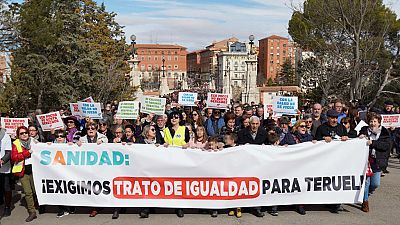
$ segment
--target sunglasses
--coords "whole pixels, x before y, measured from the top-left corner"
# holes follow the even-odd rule
[[[90,128],[86,128],[89,130],[98,130],[94,127],[88,127]]]
[[[348,122],[342,122],[343,125],[348,124],[350,123]]]
[[[63,135],[57,135],[57,138],[65,138],[65,136]]]
[[[198,116],[198,114],[191,114],[194,116]]]
[[[173,116],[172,119],[179,119],[179,116]]]
[[[154,128],[150,129],[150,130],[154,132],[156,130]]]
[[[23,135],[28,134],[28,132],[20,132],[19,135]]]
[[[301,125],[298,127],[302,128],[306,128],[306,125]]]
[[[304,121],[307,123],[312,123],[312,121]]]
[[[73,121],[67,121],[67,123],[72,124],[75,122]]]

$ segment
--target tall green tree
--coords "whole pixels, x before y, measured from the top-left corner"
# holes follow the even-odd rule
[[[320,67],[330,71],[328,75],[337,77],[343,85],[339,85],[341,89],[348,88],[348,96],[341,96],[345,99],[367,99],[372,102],[375,97],[374,94],[381,85],[385,86],[389,84],[384,82],[384,78],[387,73],[391,74],[391,70],[392,60],[396,57],[392,47],[395,43],[395,38],[399,31],[398,22],[396,19],[396,14],[383,4],[381,0],[357,0],[353,1],[343,0],[306,0],[302,9],[295,10],[289,23],[289,33],[295,41],[304,49],[314,52]],[[340,64],[332,69],[329,65],[336,62]],[[331,89],[330,92],[335,93],[340,93],[340,89]],[[388,79],[394,82],[397,80]]]
[[[279,85],[285,85],[287,86],[296,85],[298,84],[296,74],[290,59],[286,59],[282,65],[279,72],[277,77],[276,78],[276,83]]]
[[[24,2],[19,8],[18,21],[16,28],[19,34],[17,39],[19,46],[13,53],[12,80],[6,87],[5,93],[12,111],[18,114],[23,114],[30,110],[38,108],[46,111],[55,109],[66,103],[75,101],[92,95],[96,101],[104,102],[120,98],[129,92],[128,83],[125,79],[125,75],[129,70],[126,60],[128,55],[128,50],[126,46],[122,27],[115,22],[115,14],[106,12],[104,5],[98,6],[94,1],[88,0],[33,0]]]

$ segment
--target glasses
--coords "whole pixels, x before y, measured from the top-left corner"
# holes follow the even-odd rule
[[[28,134],[28,132],[20,132],[19,135],[23,135]]]
[[[149,130],[151,130],[151,131],[155,132],[155,129],[153,128]]]
[[[96,130],[96,128],[94,127],[89,127],[86,129],[91,130]]]
[[[307,123],[312,123],[312,121],[304,121]]]
[[[103,123],[104,124],[100,124],[100,126],[107,126],[107,124]]]
[[[179,116],[173,116],[172,119],[179,119]]]
[[[306,128],[306,125],[301,125],[298,127],[302,128]]]
[[[198,114],[191,114],[194,116],[198,116]]]
[[[65,138],[65,136],[63,135],[57,135],[57,138]]]
[[[69,121],[66,123],[71,124],[75,123],[73,122],[75,121]]]

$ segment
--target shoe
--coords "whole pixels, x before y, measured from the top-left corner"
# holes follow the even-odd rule
[[[7,217],[11,215],[11,211],[10,207],[5,207],[3,213],[2,217]]]
[[[148,218],[149,216],[149,211],[151,210],[147,209],[143,209],[140,213],[139,216],[140,214],[140,218]]]
[[[112,217],[112,219],[118,219],[119,217],[119,211],[118,210],[114,210]]]
[[[264,217],[265,215],[263,212],[262,213],[260,209],[256,209],[254,213],[255,216],[258,217]]]
[[[183,209],[177,209],[176,212],[177,216],[180,218],[184,217],[184,213]]]
[[[277,210],[271,210],[269,214],[273,216],[278,216],[279,215]]]
[[[298,206],[297,208],[297,212],[301,215],[306,215],[306,211],[304,207],[305,206]]]
[[[391,173],[386,169],[382,171],[383,173],[387,174]]]
[[[95,210],[91,211],[91,212],[89,216],[90,217],[94,217],[99,213]]]
[[[36,212],[31,212],[33,213],[29,213],[29,215],[26,219],[25,221],[28,222],[30,222],[37,218]]]
[[[69,206],[69,214],[75,214],[76,210],[76,207],[75,206],[71,206],[70,208]]]
[[[45,206],[43,205],[41,206],[39,206],[39,211],[38,209],[39,213],[40,214],[44,214],[45,212]]]
[[[384,177],[386,174],[383,172],[381,172],[381,177]]]
[[[340,205],[336,205],[332,206],[332,207],[330,211],[332,213],[338,214],[339,213]]]
[[[56,217],[59,218],[69,215],[69,212],[62,210],[58,212]]]
[[[236,211],[236,216],[237,218],[241,218],[242,217],[241,208],[237,208]]]
[[[229,216],[234,216],[235,215],[235,211],[233,210],[229,210],[228,215]]]
[[[218,216],[218,211],[216,210],[212,210],[211,213],[211,217],[215,218],[216,217]]]
[[[369,212],[369,205],[368,201],[363,201],[361,210],[364,212]]]

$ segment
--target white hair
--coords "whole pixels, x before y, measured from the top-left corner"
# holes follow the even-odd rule
[[[255,120],[259,121],[260,123],[260,118],[257,116],[251,116],[249,122],[251,123]]]

